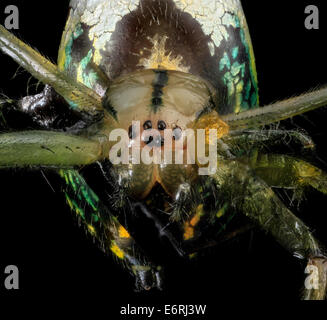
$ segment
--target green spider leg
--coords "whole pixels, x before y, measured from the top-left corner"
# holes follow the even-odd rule
[[[102,141],[101,137],[94,137],[91,139],[86,137],[70,135],[60,132],[38,131],[24,131],[22,132],[16,132],[0,134],[0,168],[19,167],[32,166],[58,168],[71,168],[75,166],[87,165],[103,158]]]
[[[161,288],[160,267],[156,266],[147,259],[128,232],[118,221],[112,212],[102,203],[94,192],[87,184],[82,176],[75,170],[60,170],[60,175],[66,183],[65,193],[67,202],[71,208],[81,220],[90,234],[96,238],[103,250],[107,253],[111,252],[115,257],[126,266],[136,278],[137,288],[141,287],[143,289],[148,290],[154,287]]]
[[[105,251],[109,248],[114,255],[136,276],[138,287],[148,290],[153,287],[161,288],[161,280],[159,274],[160,270],[148,261],[138,248],[135,242],[125,229],[121,226],[115,217],[101,202],[95,194],[87,185],[83,178],[79,175],[77,171],[68,169],[62,169],[58,172],[65,180],[67,184],[66,197],[67,201],[70,206],[81,218],[90,233],[98,239]],[[87,138],[59,132],[37,131],[26,131],[0,134],[0,168],[31,166],[53,168],[71,168],[78,166],[90,164],[102,159],[102,155],[101,138],[91,140]]]
[[[222,120],[226,122],[229,126],[231,131],[251,128],[255,128],[290,118],[327,105],[327,88],[323,88],[302,95],[281,101],[262,107],[242,112],[238,114],[231,114],[222,116]]]
[[[263,179],[268,184],[277,188],[291,188],[297,190],[309,186],[324,194],[327,194],[327,175],[324,171],[305,161],[290,156],[274,154],[256,154],[255,159],[253,156],[250,162],[251,169],[254,169],[256,175]],[[327,281],[325,271],[327,267],[327,263],[325,258],[320,259],[309,259],[308,266],[314,265],[318,270],[318,278],[323,280],[320,281],[320,286],[325,285],[321,282]],[[321,293],[314,290],[305,290],[304,298],[310,300],[322,296],[322,291]]]
[[[32,166],[40,167],[61,168],[59,172],[67,185],[65,193],[66,199],[72,210],[76,212],[86,226],[89,233],[95,237],[106,252],[110,250],[136,277],[138,287],[148,290],[153,287],[161,288],[160,268],[153,265],[140,250],[128,232],[88,186],[82,177],[75,170],[67,169],[77,166],[87,165],[103,159],[106,137],[89,132],[92,130],[83,130],[78,136],[60,132],[38,131],[30,131],[0,134],[0,168]],[[68,102],[70,106],[80,114],[83,119],[92,124],[103,114],[102,100],[94,91],[68,77],[54,65],[38,53],[11,34],[0,25],[0,49],[28,71],[36,78],[44,83],[49,85]],[[15,102],[4,99],[1,104],[15,104]]]
[[[246,129],[248,130],[233,131],[225,137],[222,138],[222,140],[229,148],[231,152],[237,154],[246,150],[252,150],[253,148],[257,149],[267,147],[274,145],[287,145],[291,142],[294,142],[301,146],[304,149],[311,150],[315,150],[315,143],[304,131],[296,130],[270,129],[254,130],[256,129]]]
[[[136,276],[138,288],[149,289],[153,287],[161,288],[160,268],[155,266],[145,257],[132,238],[115,217],[101,202],[77,171],[68,169],[74,167],[93,163],[103,158],[102,152],[101,137],[93,137],[92,140],[86,137],[70,135],[66,133],[43,131],[26,131],[0,134],[0,168],[32,166],[51,168],[66,168],[59,171],[60,175],[65,179],[67,186],[65,193],[68,204],[81,218],[90,233],[96,237],[106,252],[110,251]]]
[[[322,193],[327,194],[327,174],[322,170],[306,161],[287,155],[252,153],[252,157],[248,161],[248,165],[254,170],[256,175],[261,178],[270,186],[278,188],[290,188],[295,189],[310,186]]]
[[[323,249],[311,233],[308,227],[287,208],[275,194],[266,182],[255,174],[252,168],[238,161],[230,160],[231,161],[220,160],[217,172],[214,177],[217,184],[222,190],[225,189],[230,198],[230,202],[235,209],[243,213],[252,221],[262,229],[274,237],[274,239],[295,256],[304,259],[308,259],[308,266],[315,265],[319,269],[318,287],[305,290],[304,299],[308,299],[321,300],[325,298],[327,285],[327,259],[324,255]],[[233,181],[233,187],[226,185],[226,181]]]

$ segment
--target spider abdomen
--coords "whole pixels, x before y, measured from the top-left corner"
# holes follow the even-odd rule
[[[251,42],[241,4],[239,0],[221,1],[208,1],[200,0],[194,1],[164,0],[160,1],[146,0],[135,0],[124,3],[119,1],[78,1],[72,0],[70,4],[70,14],[61,43],[58,61],[59,68],[66,71],[75,78],[103,95],[111,82],[118,77],[141,69],[152,69],[175,70],[195,75],[209,82],[218,94],[220,101],[215,101],[219,114],[243,111],[258,105],[258,92],[254,57]]]

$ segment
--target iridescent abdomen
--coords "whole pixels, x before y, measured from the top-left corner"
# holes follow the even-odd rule
[[[112,80],[120,76],[141,69],[155,69],[176,70],[198,76],[211,84],[217,93],[215,104],[219,114],[243,111],[258,106],[258,93],[256,73],[252,46],[240,0],[167,0],[155,1],[151,0],[109,1],[72,0],[70,4],[70,14],[61,44],[58,63],[60,68],[65,70],[75,78],[103,95]]]

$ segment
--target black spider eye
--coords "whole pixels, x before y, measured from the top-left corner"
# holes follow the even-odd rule
[[[135,127],[131,125],[132,126],[129,126],[128,130],[128,134],[130,139],[134,139],[136,136],[136,131]]]
[[[159,122],[158,120],[158,130],[165,130],[166,128],[166,123],[164,121],[160,120]]]
[[[149,120],[147,120],[143,125],[143,129],[145,130],[152,129],[152,122]]]
[[[182,131],[180,127],[176,126],[173,130],[173,138],[174,140],[178,140],[180,139],[182,135]]]

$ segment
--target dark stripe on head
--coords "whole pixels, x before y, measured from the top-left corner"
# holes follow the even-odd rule
[[[153,88],[151,106],[151,107],[155,114],[162,105],[162,98],[163,92],[162,90],[165,85],[167,85],[168,81],[168,74],[166,70],[154,70],[155,74],[155,78],[152,84]]]
[[[112,105],[109,98],[107,94],[103,97],[102,104],[105,110],[116,120],[117,120],[117,112]]]

